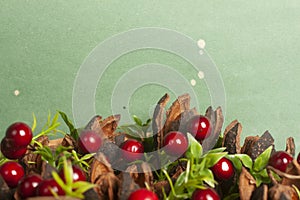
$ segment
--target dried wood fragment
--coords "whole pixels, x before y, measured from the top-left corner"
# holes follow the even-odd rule
[[[300,166],[295,158],[288,166],[286,170],[286,174],[290,175],[292,176],[283,177],[281,183],[284,185],[294,185],[298,188],[300,188],[300,178],[299,180],[300,172]],[[294,177],[293,176],[298,176],[298,178]]]
[[[171,97],[167,94],[165,94],[158,102],[155,108],[153,116],[152,125],[153,135],[154,139],[154,143],[155,149],[160,149],[162,145],[163,135],[163,128],[165,112],[165,107],[168,102],[170,98]]]
[[[242,170],[239,179],[239,187],[240,199],[243,200],[250,200],[253,192],[256,188],[256,182],[254,178],[252,176],[247,170],[245,167],[242,167]]]
[[[127,200],[130,194],[134,191],[140,188],[134,181],[131,177],[129,173],[125,172],[122,172],[119,176],[121,181],[120,196],[120,200]]]
[[[289,137],[288,139],[287,137],[286,144],[286,152],[290,154],[294,157],[295,155],[295,146],[294,139],[293,137]]]
[[[131,177],[135,182],[137,184],[142,188],[146,187],[145,183],[146,184],[151,187],[153,186],[153,176],[151,168],[148,163],[144,162],[140,163],[142,164],[137,164],[129,166],[126,170],[130,175]]]
[[[261,185],[253,191],[251,198],[251,200],[268,200],[268,186],[265,184],[263,184]]]
[[[219,136],[220,135],[224,120],[221,107],[219,107],[214,111],[211,106],[206,111],[205,117],[206,116],[210,121],[212,126],[211,135],[210,133],[209,137],[205,138],[202,143],[203,151],[205,152],[212,149],[218,140]]]
[[[240,153],[241,151],[240,142],[240,138],[242,130],[242,125],[236,120],[235,120],[229,124],[226,128],[224,132],[223,140],[222,145],[224,148],[225,146],[229,154],[233,154]]]
[[[297,200],[299,199],[297,194],[294,188],[290,186],[287,185],[277,184],[275,185],[269,189],[269,196],[268,196],[270,200]]]

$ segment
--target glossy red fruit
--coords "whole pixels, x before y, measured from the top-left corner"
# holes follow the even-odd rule
[[[42,179],[40,175],[35,174],[31,174],[26,177],[23,178],[19,184],[17,191],[20,197],[23,199],[30,197],[32,197],[36,196],[36,190],[40,182],[42,182]]]
[[[32,131],[30,127],[26,124],[22,122],[17,122],[10,125],[6,131],[6,133],[5,137],[13,140],[13,142],[15,145],[15,147],[26,147],[31,142],[32,138]]]
[[[211,169],[216,179],[217,178],[219,180],[229,180],[234,174],[234,167],[231,161],[228,159],[224,157],[220,159]]]
[[[98,151],[101,146],[102,142],[102,140],[100,136],[95,132],[91,130],[87,130],[89,131],[85,131],[81,132],[80,137],[79,135],[78,145],[80,149],[81,149],[83,153],[94,153]]]
[[[171,131],[164,137],[163,144],[165,152],[169,155],[178,157],[185,153],[188,147],[188,140],[186,136],[182,133],[178,131]]]
[[[297,160],[298,164],[300,164],[300,153],[298,153]]]
[[[192,197],[191,199],[194,200],[220,200],[220,198],[216,191],[214,189],[210,188],[205,188],[207,189],[197,189],[193,192]]]
[[[132,161],[138,160],[143,158],[144,148],[141,142],[138,141],[133,139],[128,139],[130,140],[125,141],[121,146],[122,151],[121,151],[123,158],[129,162],[134,162]]]
[[[137,190],[131,193],[129,197],[128,196],[128,200],[158,200],[158,199],[157,195],[153,192],[149,190],[145,189],[141,189]]]
[[[203,140],[211,134],[211,125],[210,120],[206,117],[202,115],[197,115],[193,117],[187,122],[186,131],[192,134],[196,139],[201,141]]]
[[[22,166],[18,163],[13,161],[11,161],[4,163],[0,168],[0,173],[3,178],[9,187],[13,188],[17,186],[20,180],[23,178],[24,174],[24,170]]]
[[[8,142],[7,141],[5,138],[1,141],[1,151],[2,153],[6,158],[14,160],[15,159],[19,159],[23,157],[26,153],[27,149],[27,147],[23,147],[19,149],[15,147]]]
[[[72,166],[73,172],[73,182],[82,181],[86,181],[87,177],[86,179],[86,175],[85,173],[80,167],[76,166]],[[59,172],[59,175],[65,183],[65,177],[63,169]]]
[[[284,151],[276,151],[276,152],[272,154],[269,160],[269,165],[270,165],[275,168],[283,172],[285,172],[287,167],[290,162],[292,162],[293,158],[291,155]]]
[[[44,181],[40,182],[36,190],[36,196],[53,196],[51,190],[57,194],[60,195],[65,195],[65,193],[62,189],[57,183],[54,179],[48,179],[46,180],[42,180]]]

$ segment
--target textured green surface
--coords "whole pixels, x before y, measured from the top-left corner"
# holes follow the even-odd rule
[[[80,65],[95,46],[112,35],[138,27],[160,27],[176,30],[189,36],[195,40],[202,39],[206,41],[206,49],[216,64],[222,76],[226,90],[227,104],[226,125],[236,118],[243,124],[243,135],[261,134],[268,129],[274,136],[279,147],[283,149],[286,136],[294,136],[300,145],[300,105],[299,101],[300,93],[299,81],[300,71],[300,4],[299,0],[279,1],[262,1],[256,0],[245,2],[236,0],[224,1],[220,0],[214,1],[118,1],[111,0],[101,1],[88,1],[72,0],[68,1],[12,0],[0,0],[0,7],[0,117],[0,131],[2,135],[8,125],[14,121],[20,120],[31,123],[33,111],[37,116],[40,126],[45,122],[48,111],[62,110],[72,117],[72,97],[73,83]],[[185,70],[188,65],[185,61],[171,54],[153,50],[143,50],[126,55],[112,63],[103,79],[98,83],[102,86],[96,94],[96,111],[105,117],[110,114],[110,94],[114,83],[127,70],[136,65],[154,62],[176,67],[188,80],[196,77],[195,72]],[[138,90],[130,101],[130,112],[146,119],[153,103],[168,90],[155,86],[147,86]],[[209,104],[209,97],[204,84],[198,81],[196,87],[202,103],[200,107],[201,113]],[[14,90],[20,90],[19,96],[14,96]]]

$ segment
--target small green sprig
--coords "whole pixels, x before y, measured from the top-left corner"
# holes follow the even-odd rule
[[[274,147],[270,146],[253,161],[247,154],[236,154],[228,155],[227,157],[231,160],[238,172],[239,173],[241,172],[242,166],[246,167],[249,171],[256,181],[256,185],[257,187],[261,185],[262,183],[266,183],[267,184],[271,182],[271,180],[269,176],[266,168],[273,148]],[[279,180],[280,178],[276,174],[272,172],[275,178]]]
[[[67,197],[68,196],[83,199],[84,199],[84,192],[88,191],[88,190],[93,188],[97,186],[88,182],[82,181],[73,182],[73,173],[72,164],[70,160],[66,160],[68,159],[64,156],[62,157],[63,163],[63,170],[65,178],[65,183],[58,174],[57,172],[53,171],[52,174],[53,178],[64,191]],[[57,196],[57,194],[54,194],[54,196]]]
[[[163,173],[164,173],[171,187],[171,191],[168,196],[164,195],[166,200],[177,199],[190,199],[194,190],[198,188],[203,189],[207,187],[207,185],[214,188],[217,183],[214,178],[214,176],[210,168],[214,165],[223,157],[227,155],[227,152],[224,152],[225,148],[220,148],[214,149],[203,154],[202,146],[192,135],[188,133],[189,147],[186,153],[186,158],[181,158],[180,161],[184,161],[187,163],[186,170],[180,174],[175,183],[173,184],[172,180],[167,171],[163,168]]]

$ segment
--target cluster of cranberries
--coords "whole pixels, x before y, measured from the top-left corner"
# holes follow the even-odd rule
[[[39,196],[53,196],[52,191],[59,195],[63,195],[65,194],[61,187],[57,183],[54,179],[47,179],[43,180],[41,176],[36,174],[30,174],[25,176],[24,168],[17,162],[13,161],[8,161],[1,166],[0,171],[1,176],[10,188],[17,188],[18,195],[23,199],[30,197]],[[86,176],[84,172],[77,166],[73,166],[73,182],[80,181],[86,181]],[[59,173],[60,178],[65,181],[65,175],[62,169]]]
[[[31,129],[27,124],[20,122],[16,122],[9,126],[4,137],[1,142],[1,151],[4,156],[9,159],[17,159],[22,158],[25,154],[27,150],[27,147],[30,143],[32,139],[32,133]]]

